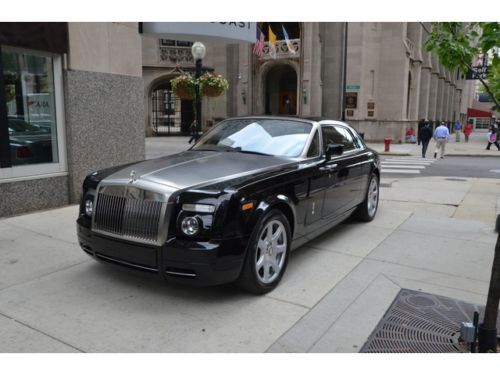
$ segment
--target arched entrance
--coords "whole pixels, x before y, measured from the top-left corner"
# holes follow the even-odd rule
[[[175,95],[172,89],[170,80],[175,77],[170,76],[156,81],[151,86],[150,94],[151,112],[151,127],[155,135],[188,135],[190,124],[194,121],[195,117],[193,101],[189,100],[182,100]]]
[[[271,68],[268,72],[265,79],[265,114],[272,115],[297,115],[297,74],[295,70],[292,66],[285,64],[281,64]]]

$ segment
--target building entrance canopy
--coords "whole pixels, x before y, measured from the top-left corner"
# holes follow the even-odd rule
[[[144,22],[142,25],[142,33],[147,34],[153,34],[159,37],[174,39],[180,39],[189,41],[200,40],[211,40],[215,39],[219,41],[225,41],[229,43],[238,43],[243,42],[254,43],[256,40],[256,22]]]

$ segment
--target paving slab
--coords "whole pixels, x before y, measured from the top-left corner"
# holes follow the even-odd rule
[[[91,259],[76,245],[69,242],[58,240],[7,224],[3,221],[0,221],[0,290],[12,285],[35,279],[39,277],[80,263],[89,261]]]
[[[375,248],[386,238],[392,233],[392,229],[381,228],[374,225],[367,225],[363,223],[347,223],[339,226],[333,229],[307,244],[308,247],[359,257],[363,257],[370,253]]]
[[[380,199],[387,201],[392,201],[439,204],[452,205],[458,206],[462,201],[470,188],[470,184],[454,185],[450,183],[426,182],[428,183],[411,184],[411,181],[395,184],[391,188],[381,189],[380,195]]]
[[[76,233],[76,221],[78,214],[78,204],[52,210],[40,211],[34,213],[2,219],[0,223],[6,224],[12,226],[23,229],[30,232],[34,232],[44,236],[76,244],[78,243]]]
[[[381,275],[374,280],[369,286],[343,313],[318,341],[312,347],[308,352],[319,353],[347,353],[358,352],[369,337],[399,292],[401,288],[390,280]]]
[[[382,201],[389,205],[390,203],[390,207],[395,210],[402,211],[410,212],[414,214],[426,215],[426,216],[449,217],[453,217],[457,209],[457,207],[450,205],[444,205],[436,203],[414,202],[404,202],[386,201]]]
[[[376,216],[374,220],[370,222],[365,224],[365,226],[372,226],[378,228],[384,229],[395,230],[412,215],[411,211],[392,209],[391,202],[379,201],[379,207]]]
[[[497,237],[494,232],[494,228],[492,224],[486,224],[479,221],[450,218],[445,220],[437,217],[431,217],[415,214],[401,225],[401,229],[408,232],[412,232],[427,235],[432,233],[433,236],[444,237],[451,239],[455,239],[475,242],[494,245]]]
[[[34,352],[45,353],[70,353],[79,352],[79,351],[57,340],[19,322],[1,315],[0,316],[0,352],[7,353],[30,353]]]
[[[477,280],[489,281],[489,275],[486,271],[485,264],[491,264],[494,252],[494,246],[486,243],[432,236],[425,234],[414,233],[401,230],[393,234],[387,239],[369,255],[370,259],[378,260],[420,269],[444,273],[451,275],[467,277]]]
[[[304,307],[267,297],[258,297],[239,292],[232,287],[204,288],[191,288],[171,284],[139,274],[96,263],[85,263],[68,270],[64,270],[30,282],[3,290],[0,294],[0,313],[13,318],[85,352],[262,352],[307,311]],[[8,351],[7,343],[0,343],[0,351]]]
[[[271,292],[267,296],[281,300],[290,302],[311,308],[344,278],[361,260],[360,258],[311,248],[307,246],[303,246],[293,252],[290,258],[287,271],[284,277],[280,283],[280,287]]]

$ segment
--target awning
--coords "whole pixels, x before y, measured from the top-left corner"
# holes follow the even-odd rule
[[[472,117],[477,118],[484,118],[486,117],[491,118],[492,116],[492,112],[479,110],[477,109],[472,108],[468,108],[467,111],[467,117],[470,118]]]

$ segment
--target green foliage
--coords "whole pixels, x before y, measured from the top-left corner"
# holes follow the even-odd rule
[[[443,66],[452,71],[458,69],[462,72],[467,72],[474,60],[481,54],[487,54],[489,57],[489,64],[490,66],[487,80],[481,82],[484,86],[487,93],[491,96],[497,107],[500,99],[500,60],[499,56],[500,42],[500,23],[496,22],[472,22],[468,23],[452,22],[436,22],[432,24],[432,28],[428,35],[425,45],[426,50],[434,52]]]
[[[467,71],[467,65],[471,63],[478,54],[479,50],[475,41],[477,37],[478,33],[475,29],[477,25],[475,22],[468,25],[456,22],[437,22],[432,24],[432,28],[425,43],[425,47],[427,51],[432,51],[436,53],[442,65],[450,70],[454,70],[458,68],[462,71]]]

